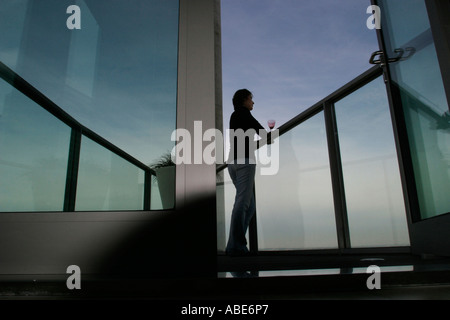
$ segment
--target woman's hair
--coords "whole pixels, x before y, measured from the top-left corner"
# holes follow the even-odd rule
[[[249,90],[245,89],[240,89],[234,94],[233,98],[232,102],[233,100],[234,109],[238,108],[243,106],[245,100],[247,100],[252,94]]]

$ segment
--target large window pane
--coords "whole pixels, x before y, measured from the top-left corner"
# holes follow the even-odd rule
[[[123,210],[143,210],[144,181],[145,176],[143,171],[127,161],[89,139],[83,136],[81,146],[76,202],[75,211],[82,211]]]
[[[401,96],[407,129],[421,218],[425,219],[450,212],[450,129],[448,123],[448,116],[449,108],[443,82],[425,3],[423,0],[411,0],[406,7],[397,2],[384,0],[380,2],[387,11],[385,22],[389,24],[388,46],[394,48],[401,48],[407,45],[416,48],[415,54],[397,64],[390,64],[393,81],[399,89]]]
[[[337,248],[337,238],[328,151],[323,111],[280,137],[279,150],[280,169],[276,175],[256,175],[256,191],[258,232],[259,250],[292,250]],[[263,148],[260,152],[267,152]]]
[[[0,212],[37,211],[59,211],[63,210],[71,129],[63,123],[5,82],[0,79]]]
[[[409,244],[408,234],[402,189],[391,121],[385,86],[383,78],[378,78],[362,88],[335,104],[336,115],[343,170],[345,191],[351,243],[352,247],[400,246]]]
[[[176,127],[179,0],[173,0],[47,0],[0,0],[0,27],[3,31],[0,40],[0,60],[69,114],[74,119],[145,165],[149,165],[173,148],[174,143],[171,139],[171,134]],[[71,4],[80,7],[80,29],[69,29],[66,23],[73,13],[65,13]]]

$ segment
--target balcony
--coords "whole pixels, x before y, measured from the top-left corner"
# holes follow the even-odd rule
[[[217,266],[214,278],[200,278],[192,277],[169,279],[150,272],[144,279],[135,277],[115,278],[86,275],[82,292],[67,292],[66,275],[25,275],[19,280],[3,275],[0,295],[4,298],[58,299],[113,298],[246,298],[251,299],[306,298],[323,299],[336,298],[364,299],[383,298],[449,298],[450,262],[448,258],[411,255],[403,194],[398,170],[399,166],[381,71],[379,67],[374,67],[279,128],[280,164],[276,175],[258,176],[256,183],[257,214],[249,232],[249,242],[253,256],[238,258],[227,257],[223,253],[227,231],[233,188],[227,176],[226,165],[218,167],[217,206]],[[150,209],[150,179],[154,172],[87,128],[82,126],[65,114],[17,75],[2,65],[2,75],[4,80],[35,103],[34,107],[45,112],[49,111],[66,130],[69,153],[67,170],[63,170],[63,195],[60,199],[60,211],[73,211],[76,207],[75,190],[82,191],[82,179],[78,179],[83,150],[91,150],[85,155],[96,155],[106,152],[123,165],[142,171],[142,185],[137,185],[132,197],[137,205],[134,209],[140,211]],[[367,289],[368,267],[373,265],[380,267],[382,291]],[[189,251],[173,260],[189,260]],[[111,203],[105,210],[123,210]],[[80,145],[81,134],[89,143]],[[268,152],[266,145],[259,152]]]
[[[273,288],[292,288],[282,292],[288,297],[332,298],[441,298],[445,300],[448,280],[449,258],[420,256],[411,254],[407,216],[391,117],[381,68],[375,66],[279,128],[279,169],[276,175],[270,176],[257,175],[255,182],[256,216],[250,226],[247,238],[252,255],[244,257],[229,257],[224,254],[235,191],[226,169],[226,164],[218,167],[217,201],[218,205],[218,277],[235,284],[255,281],[256,291],[270,296]],[[367,268],[374,265],[380,267],[384,285],[390,289],[379,295],[366,288]],[[247,285],[243,285],[239,290],[246,292]],[[258,280],[265,284],[256,285]],[[266,284],[270,289],[264,290]]]

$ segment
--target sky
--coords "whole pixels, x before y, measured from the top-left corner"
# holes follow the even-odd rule
[[[253,93],[255,105],[253,115],[266,128],[268,119],[277,120],[277,127],[289,120],[371,67],[369,60],[371,53],[378,50],[376,31],[368,29],[366,23],[370,15],[365,12],[370,4],[368,0],[222,0],[222,59],[224,128],[228,128],[228,122],[233,109],[231,100],[235,91],[245,87]]]

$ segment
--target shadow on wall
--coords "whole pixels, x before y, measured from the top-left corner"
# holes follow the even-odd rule
[[[145,222],[104,255],[99,271],[102,276],[115,276],[130,279],[134,278],[145,279],[157,279],[176,278],[199,277],[203,278],[216,277],[216,238],[215,197],[197,200],[193,203],[175,211],[164,213],[150,222]]]

